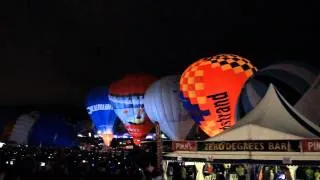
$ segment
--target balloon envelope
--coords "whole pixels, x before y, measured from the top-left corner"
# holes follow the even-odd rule
[[[146,114],[144,110],[144,94],[147,89],[156,79],[156,78],[147,74],[131,74],[126,76],[122,79],[111,84],[109,88],[109,98],[112,105],[116,113],[121,120],[124,124],[128,132],[134,139],[139,140],[145,137],[150,130],[152,129],[153,125],[149,118]]]
[[[146,112],[150,118],[153,122],[158,121],[160,126],[161,130],[173,140],[185,140],[186,137],[195,123],[184,108],[179,95],[179,80],[180,76],[167,76],[155,82],[146,90],[144,102]]]
[[[96,130],[98,131],[98,134],[113,134],[113,127],[117,116],[114,111],[112,106],[110,103],[108,95],[108,89],[105,87],[100,87],[92,90],[89,93],[86,100],[86,108],[88,112],[88,113],[92,120]]]
[[[6,117],[5,119],[1,119],[3,127],[1,125],[1,139],[7,141],[13,142],[19,144],[28,144],[28,136],[32,129],[39,116],[38,112],[35,111],[28,114],[23,114],[17,117],[11,117],[9,121],[6,121]]]
[[[30,131],[34,125],[37,119],[33,117],[28,114],[23,114],[17,118],[16,122],[11,131],[11,133],[8,140],[11,141],[15,142],[18,144],[28,144],[28,136]]]
[[[29,143],[32,145],[38,146],[40,145],[44,146],[65,147],[71,147],[75,146],[77,135],[75,130],[74,130],[72,125],[68,124],[67,119],[64,117],[60,115],[47,113],[46,115],[42,113],[39,118],[34,125],[32,131],[29,135]]]
[[[315,83],[320,71],[315,68],[302,63],[290,62],[283,62],[275,64],[266,67],[260,70],[246,82],[243,88],[239,97],[237,109],[238,119],[240,119],[248,113],[255,108],[255,107],[260,101],[266,93],[270,83],[274,85],[283,97],[299,112],[310,119],[311,121],[315,121],[320,118],[316,115],[318,111],[312,111],[313,107],[318,107],[316,99],[320,96],[313,94],[307,94],[308,90],[310,92],[314,83]],[[304,100],[307,100],[308,107],[306,108],[298,105],[303,103]]]
[[[183,101],[185,107],[189,112],[192,117],[204,132],[206,132],[211,137],[234,125],[236,121],[236,104],[243,85],[247,79],[255,73],[257,69],[246,59],[236,55],[224,54],[219,55],[207,58],[202,58],[191,65],[185,70],[180,79],[180,88]]]

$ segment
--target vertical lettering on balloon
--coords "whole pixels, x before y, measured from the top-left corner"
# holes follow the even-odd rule
[[[228,97],[227,92],[222,92],[224,93],[213,94],[215,95],[209,95],[208,98],[212,98],[214,100],[219,100],[224,99]]]
[[[223,93],[219,93],[207,96],[207,98],[211,98],[214,102],[213,104],[216,109],[217,119],[216,123],[217,122],[220,123],[220,129],[223,130],[230,128],[232,124],[231,123],[231,110],[228,93],[226,92],[221,92]]]

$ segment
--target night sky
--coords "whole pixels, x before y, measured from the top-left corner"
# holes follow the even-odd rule
[[[249,58],[259,69],[276,61],[302,61],[319,67],[318,63],[313,61],[319,61],[318,50],[319,46],[316,27],[319,23],[316,12],[320,10],[318,5],[313,1],[222,0],[218,1],[159,0],[14,0],[0,1],[0,80],[1,84],[0,95],[0,106],[62,104],[83,106],[84,96],[90,88],[100,85],[107,85],[128,72],[147,72],[159,77],[171,74],[179,74],[191,63],[199,58],[220,53],[233,53]]]

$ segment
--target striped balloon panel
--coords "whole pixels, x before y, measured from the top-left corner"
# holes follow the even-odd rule
[[[34,124],[36,120],[37,119],[32,118],[28,115],[24,114],[26,115],[21,115],[17,120],[12,130],[8,140],[11,141],[15,142],[18,144],[28,144],[28,135]]]
[[[248,80],[243,88],[238,100],[237,111],[238,120],[239,119],[249,112],[258,104],[265,94],[268,87],[271,82],[290,104],[294,106],[299,100],[309,89],[315,80],[318,74],[319,74],[319,70],[304,64],[299,63],[279,63],[267,67],[257,72],[253,77]]]
[[[248,80],[244,86],[242,91],[239,97],[237,107],[237,119],[239,119],[252,110],[260,101],[267,91],[268,86],[267,86],[259,81],[252,78]]]
[[[180,76],[166,76],[155,82],[148,88],[145,94],[144,105],[145,103],[145,109],[148,115],[153,122],[157,121],[160,125],[161,130],[173,140],[184,140],[194,124],[194,122],[188,114],[188,113],[184,108],[180,98],[179,82]]]

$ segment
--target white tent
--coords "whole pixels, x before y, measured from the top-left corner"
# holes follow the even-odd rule
[[[320,99],[320,76],[319,74],[315,81],[309,89],[299,100],[295,105],[294,107],[302,114],[310,120],[312,121],[319,126],[320,126],[320,113],[319,109]]]
[[[247,140],[289,140],[309,138],[316,138],[320,136],[320,128],[312,122],[310,121],[294,109],[281,95],[274,87],[272,84],[269,87],[267,92],[263,99],[259,102],[257,106],[242,119],[231,128],[228,129],[214,137],[208,139],[205,141],[224,141]]]
[[[256,107],[234,126],[214,137],[208,139],[205,141],[234,141],[257,140],[295,140],[311,138],[318,138],[320,135],[320,128],[306,118],[295,110],[281,95],[274,87],[273,85],[270,85],[266,94],[264,97]],[[179,157],[183,158],[200,159],[239,160],[268,160],[283,161],[284,159],[288,159],[298,161],[320,161],[320,152],[262,152],[240,151],[215,151],[211,152],[207,151],[177,151],[164,155],[170,159]]]
[[[320,137],[320,128],[298,112],[292,107],[272,85],[270,85],[267,92],[263,98],[254,109],[232,127],[214,137],[208,139],[205,141],[232,141],[261,140],[294,140],[310,138],[316,138]],[[228,162],[229,161],[235,161],[239,162],[244,161],[281,161],[289,164],[293,161],[309,162],[314,161],[320,161],[320,152],[269,152],[247,151],[178,151],[166,154],[164,159],[187,159],[196,161],[203,160],[209,160],[214,162],[216,160]],[[203,179],[202,173],[200,173],[204,163],[200,162],[194,164],[199,171],[197,174],[197,179]],[[163,163],[168,165],[168,160]],[[166,172],[166,167],[163,168]]]

